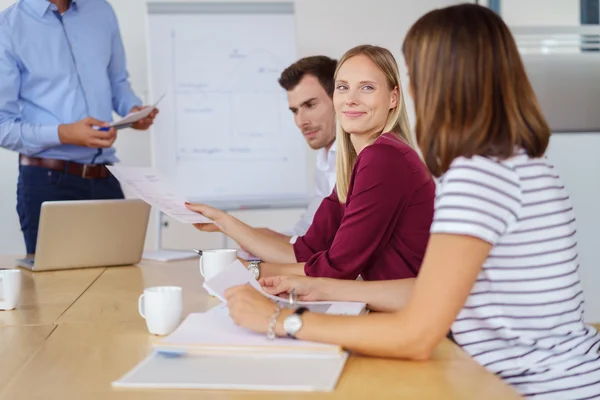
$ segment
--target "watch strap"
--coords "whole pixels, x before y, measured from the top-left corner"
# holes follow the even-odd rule
[[[300,317],[302,314],[310,310],[307,309],[309,308],[304,307],[300,307],[296,309],[292,315],[296,315]],[[296,339],[296,336],[289,333],[287,333],[287,336],[293,339]]]
[[[310,310],[306,307],[298,307],[293,313],[300,316],[305,312]]]

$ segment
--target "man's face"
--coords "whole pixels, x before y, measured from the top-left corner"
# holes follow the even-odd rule
[[[295,122],[298,127],[302,132],[308,145],[315,150],[325,147],[332,143],[335,138],[335,114],[332,100],[321,85],[316,77],[312,75],[305,75],[295,88],[287,92],[289,108],[293,113]]]

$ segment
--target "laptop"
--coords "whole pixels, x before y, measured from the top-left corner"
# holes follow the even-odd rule
[[[42,203],[37,240],[36,254],[17,261],[17,265],[35,271],[128,265],[136,264],[141,261],[151,206],[139,199],[116,200],[53,201]]]

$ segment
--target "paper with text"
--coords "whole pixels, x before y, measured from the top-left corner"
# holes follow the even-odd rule
[[[205,289],[225,303],[225,291],[230,287],[249,284],[265,296],[283,305],[289,305],[287,299],[275,296],[265,292],[259,283],[244,266],[240,261],[236,261],[227,268],[203,284]],[[359,315],[365,308],[367,304],[359,302],[331,302],[315,301],[311,302],[303,301],[298,301],[297,304],[305,306],[314,312],[342,315]]]
[[[115,166],[108,166],[109,171],[118,179],[121,184],[131,190],[138,197],[152,206],[157,208],[163,213],[179,221],[186,223],[212,223],[213,221],[201,215],[186,208],[184,203],[187,200],[175,190],[172,185],[153,168],[143,167]]]

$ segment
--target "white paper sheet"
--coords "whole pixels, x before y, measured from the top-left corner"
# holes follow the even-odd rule
[[[113,122],[109,127],[114,127],[118,129],[130,126],[132,124],[142,119],[147,117],[156,107],[160,101],[164,98],[165,94],[163,94],[156,102],[154,105],[145,107],[139,111],[133,112],[128,114],[120,120]]]
[[[184,203],[186,199],[176,191],[168,181],[152,168],[142,167],[116,166],[108,166],[109,171],[117,178],[122,185],[127,187],[141,199],[154,207],[158,208],[163,213],[179,221],[186,223],[212,223],[213,221],[186,208]]]
[[[237,260],[227,268],[209,280],[204,282],[203,286],[207,291],[215,296],[225,303],[225,292],[228,288],[245,284],[249,284],[265,296],[284,305],[290,303],[285,299],[269,294],[265,292],[258,281],[252,277],[252,276],[242,263]],[[354,302],[328,302],[316,301],[312,302],[302,301],[297,301],[299,305],[307,306],[311,311],[331,314],[344,315],[359,315],[366,307],[366,303]]]

